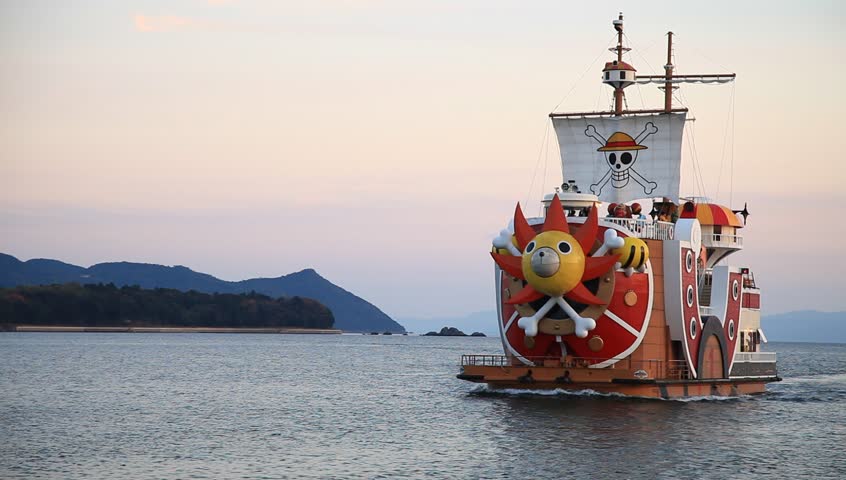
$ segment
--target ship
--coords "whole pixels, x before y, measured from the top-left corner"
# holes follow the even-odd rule
[[[759,394],[765,392],[767,383],[779,381],[775,352],[762,351],[767,341],[761,326],[760,307],[761,290],[750,267],[729,264],[730,256],[744,248],[742,231],[750,214],[746,206],[735,210],[700,197],[680,196],[682,144],[689,109],[673,106],[673,91],[686,83],[722,84],[734,81],[735,73],[677,75],[673,62],[673,32],[667,34],[667,58],[663,75],[640,75],[624,58],[623,14],[612,22],[616,34],[615,59],[604,64],[601,81],[614,91],[607,111],[549,113],[559,146],[564,183],[543,197],[541,217],[526,217],[519,203],[491,247],[498,325],[504,351],[502,355],[462,355],[458,378],[497,389],[586,391],[661,399]],[[625,88],[637,84],[657,84],[663,90],[664,108],[633,110],[625,108]],[[646,215],[641,204],[652,200],[652,210]]]

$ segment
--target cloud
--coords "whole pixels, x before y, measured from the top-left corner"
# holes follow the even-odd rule
[[[153,15],[135,14],[133,18],[135,32],[147,33],[178,32],[213,32],[246,33],[279,33],[281,29],[257,24],[241,23],[173,15]]]
[[[156,32],[163,32],[184,31],[189,30],[200,31],[217,30],[222,28],[223,26],[214,22],[198,19],[180,16],[171,15],[149,16],[151,15],[136,14],[134,17],[134,26],[136,31],[145,33]]]

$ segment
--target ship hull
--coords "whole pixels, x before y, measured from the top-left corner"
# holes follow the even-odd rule
[[[548,367],[521,367],[465,366],[462,373],[456,376],[461,380],[487,384],[489,388],[496,390],[512,389],[529,391],[534,390],[560,390],[576,392],[588,390],[606,394],[617,394],[626,396],[665,399],[676,399],[711,396],[732,397],[765,393],[767,383],[780,381],[781,377],[773,376],[754,378],[671,379],[639,379],[626,377],[626,372],[589,369],[571,369]],[[565,371],[569,371],[569,380],[565,379]]]
[[[628,274],[616,268],[601,277],[608,287],[597,287],[597,295],[607,294],[607,308],[594,315],[597,325],[586,338],[578,338],[562,326],[560,336],[549,330],[544,331],[544,322],[563,325],[567,320],[543,320],[537,337],[527,338],[515,320],[521,315],[533,313],[508,304],[510,292],[523,286],[503,270],[495,270],[499,325],[505,355],[464,355],[458,379],[485,384],[494,389],[551,390],[585,390],[638,397],[671,398],[751,395],[765,392],[767,383],[779,381],[774,354],[740,352],[737,322],[741,315],[758,312],[741,305],[746,294],[742,286],[745,282],[740,270],[732,267],[716,267],[709,278],[714,278],[706,308],[700,306],[698,278],[694,253],[699,247],[690,241],[645,239],[651,255],[644,271]],[[680,227],[686,223],[680,222],[675,225],[676,235],[685,236]],[[617,228],[618,235],[629,236],[633,231]]]

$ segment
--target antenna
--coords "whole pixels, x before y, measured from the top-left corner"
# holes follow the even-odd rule
[[[617,64],[622,63],[623,47],[623,15],[621,11],[617,20],[613,21],[613,25],[618,34],[618,39],[616,48],[617,58]],[[623,85],[621,84],[615,88],[614,94],[615,102],[615,111],[614,109],[615,116],[621,116],[623,111]]]

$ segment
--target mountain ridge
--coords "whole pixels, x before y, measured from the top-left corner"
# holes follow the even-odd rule
[[[371,303],[333,283],[311,268],[273,278],[255,278],[238,281],[227,281],[182,265],[167,266],[159,264],[121,261],[99,263],[86,268],[57,260],[40,258],[22,261],[11,255],[0,253],[0,287],[14,287],[24,285],[45,285],[59,283],[113,283],[119,286],[137,285],[143,288],[171,288],[183,291],[193,290],[206,293],[248,293],[252,291],[273,297],[288,296],[297,296],[314,299],[326,305],[332,312],[335,318],[335,328],[351,332],[390,331],[394,333],[405,333],[405,328]]]

